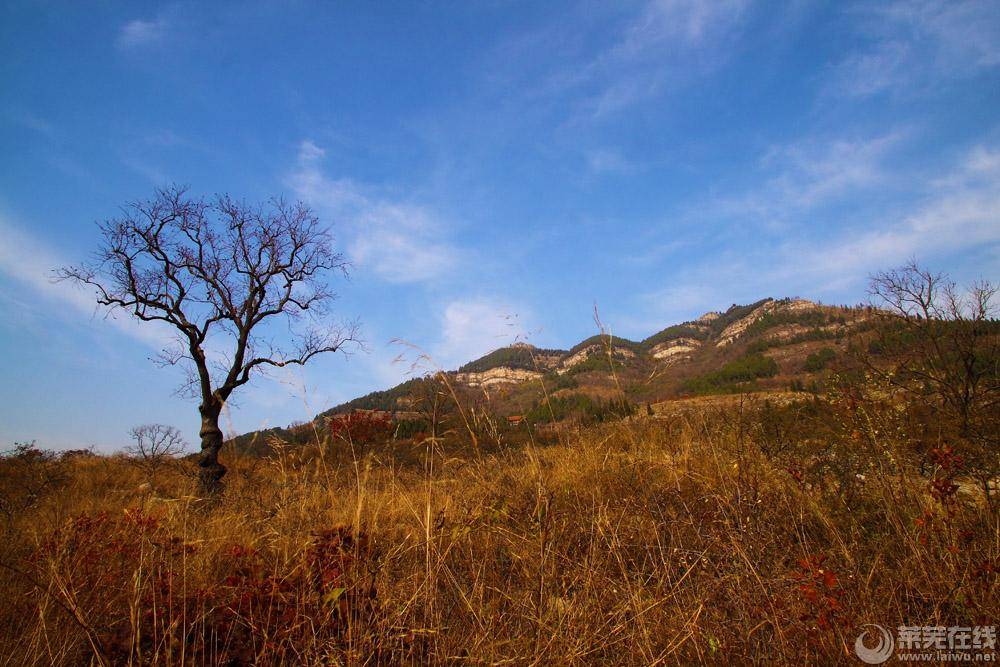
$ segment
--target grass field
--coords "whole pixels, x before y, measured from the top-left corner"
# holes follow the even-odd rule
[[[974,485],[951,484],[946,456],[933,471],[920,470],[893,429],[892,412],[836,410],[821,417],[844,422],[813,443],[794,435],[812,428],[794,408],[729,400],[596,426],[560,432],[559,443],[501,448],[477,457],[430,440],[414,441],[407,457],[318,436],[314,447],[276,448],[270,458],[228,457],[227,491],[216,499],[197,499],[188,462],[177,461],[150,478],[124,457],[6,457],[0,652],[4,664],[547,664],[858,663],[851,650],[862,624],[913,625],[994,624],[997,614],[1000,535],[997,518]],[[771,424],[774,409],[789,411],[777,436]]]

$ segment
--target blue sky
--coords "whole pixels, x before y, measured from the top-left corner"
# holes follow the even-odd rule
[[[748,0],[628,2],[61,3],[10,1],[0,8],[0,176],[0,441],[37,440],[41,446],[119,448],[132,425],[156,421],[178,426],[195,442],[195,406],[172,393],[181,378],[150,363],[163,333],[95,311],[88,293],[49,280],[50,269],[86,258],[96,242],[95,221],[116,215],[118,205],[171,183],[189,184],[194,192],[260,199],[279,194],[308,201],[333,228],[338,245],[353,263],[351,279],[337,283],[339,312],[362,319],[367,352],[321,359],[305,370],[258,379],[229,410],[229,429],[240,431],[306,419],[327,406],[406,378],[415,353],[402,338],[448,369],[519,337],[541,346],[569,346],[594,332],[593,306],[615,334],[639,339],[677,321],[767,296],[798,296],[843,304],[863,300],[866,274],[914,257],[961,280],[1000,277],[1000,4],[984,2],[756,3]]]

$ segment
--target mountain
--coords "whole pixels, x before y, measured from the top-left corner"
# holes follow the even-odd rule
[[[633,404],[653,403],[684,396],[756,390],[781,390],[817,387],[829,363],[844,353],[848,344],[868,329],[874,312],[868,307],[828,306],[797,298],[765,299],[747,305],[734,305],[722,312],[709,312],[692,321],[672,325],[638,342],[599,334],[586,339],[567,349],[541,349],[525,343],[502,347],[444,374],[454,391],[488,394],[491,408],[501,415],[521,415],[535,409],[546,395],[558,397],[582,396],[601,401],[623,394]],[[317,420],[361,409],[405,413],[413,409],[413,393],[421,383],[420,378],[340,404],[318,415]]]

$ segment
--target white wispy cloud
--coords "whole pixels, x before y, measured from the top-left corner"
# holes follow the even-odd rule
[[[460,251],[446,240],[447,234],[444,224],[425,207],[412,203],[392,201],[367,194],[368,189],[349,179],[331,179],[322,172],[321,164],[326,151],[307,139],[300,144],[296,168],[286,181],[298,196],[338,222],[346,222],[350,238],[348,244],[350,259],[358,268],[372,271],[386,281],[396,283],[412,283],[430,280],[445,274],[456,267],[460,258]]]
[[[858,28],[865,40],[863,45],[836,63],[826,87],[829,94],[861,97],[887,92],[910,94],[931,88],[943,81],[973,76],[983,71],[1000,66],[1000,13],[994,0],[899,0],[895,2],[865,4],[851,12],[858,20]]]
[[[15,123],[25,128],[29,129],[50,139],[56,138],[57,133],[57,128],[51,122],[44,118],[29,111],[23,110],[8,110],[6,116]]]
[[[91,318],[104,316],[104,312],[98,309],[93,292],[68,282],[54,282],[53,271],[72,263],[59,255],[44,243],[25,230],[0,217],[0,272],[17,281],[38,297],[45,299],[48,303],[68,307],[73,313]],[[107,315],[109,322],[120,332],[158,351],[174,342],[174,336],[167,328],[156,323],[140,323],[121,313]],[[58,308],[47,308],[50,314],[64,315],[63,311]]]
[[[642,58],[664,45],[677,49],[678,42],[684,47],[700,46],[731,29],[740,19],[750,3],[746,0],[724,0],[708,3],[697,0],[654,0],[647,3],[636,19],[629,24],[625,31],[624,38],[612,53],[621,58]]]
[[[762,169],[771,174],[759,195],[760,207],[772,214],[778,209],[804,210],[857,191],[884,186],[891,173],[886,164],[886,159],[905,137],[906,132],[898,130],[879,136],[861,139],[837,139],[830,141],[807,141],[771,148],[761,160]]]
[[[885,190],[893,184],[896,174],[890,165],[893,152],[903,144],[909,132],[903,129],[872,137],[821,139],[815,138],[769,147],[757,162],[753,185],[728,194],[696,201],[683,216],[705,219],[739,220],[743,224],[762,224],[773,229],[781,229],[801,218],[804,213],[878,189]]]
[[[636,17],[627,23],[617,42],[598,56],[582,70],[589,75],[582,82],[596,86],[597,92],[583,103],[592,119],[599,119],[660,94],[673,83],[685,81],[713,70],[730,57],[731,50],[719,46],[731,38],[740,25],[749,2],[745,0],[726,0],[708,3],[695,0],[653,0],[645,4]]]
[[[499,112],[514,116],[514,120],[556,112],[568,128],[605,121],[640,104],[703,78],[730,60],[737,50],[733,45],[746,21],[750,0],[724,0],[704,3],[697,0],[649,0],[633,5],[606,3],[589,6],[586,12],[559,14],[558,20],[500,43],[482,69],[490,73],[482,78],[493,116]]]
[[[132,49],[161,43],[165,39],[168,28],[168,22],[163,16],[152,20],[135,19],[124,24],[119,31],[116,43],[120,49]]]
[[[668,289],[649,291],[636,299],[648,322],[660,317],[669,324],[676,315],[725,306],[721,299],[751,300],[765,296],[801,296],[813,298],[854,291],[870,272],[896,265],[912,257],[934,267],[935,262],[973,252],[1000,248],[1000,147],[980,145],[969,150],[962,158],[941,172],[921,178],[910,173],[911,187],[920,194],[909,199],[897,215],[875,209],[866,211],[862,220],[845,222],[835,234],[822,234],[811,225],[792,225],[779,241],[748,248],[725,245],[713,250],[712,259],[685,268],[682,278]],[[986,278],[995,279],[1000,263],[981,267]],[[853,197],[851,188],[838,189],[839,197]]]
[[[634,171],[637,166],[625,157],[618,150],[607,148],[591,150],[586,153],[587,162],[590,170],[596,173],[628,173]]]
[[[829,283],[834,275],[841,281],[852,281],[870,271],[898,263],[909,257],[932,258],[969,250],[990,247],[1000,243],[1000,148],[977,146],[966,154],[961,161],[945,174],[933,177],[924,186],[928,194],[898,221],[873,219],[868,229],[855,229],[830,242],[791,242],[782,248],[783,261],[787,266],[776,271],[776,277],[799,275]]]
[[[402,283],[425,281],[438,276],[452,269],[456,262],[456,250],[438,239],[441,233],[440,224],[431,218],[426,210],[418,206],[382,202],[368,207],[358,218],[361,227],[350,247],[351,259],[360,266],[371,266],[382,277],[389,282]]]
[[[501,299],[490,297],[476,297],[452,300],[443,307],[440,317],[441,339],[430,352],[434,363],[445,369],[450,369],[481,356],[495,349],[526,339],[529,335],[529,325],[531,315],[524,306],[516,306]]]

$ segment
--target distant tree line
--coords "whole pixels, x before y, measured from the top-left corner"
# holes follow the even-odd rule
[[[511,346],[498,349],[478,359],[465,364],[459,368],[459,372],[467,373],[482,372],[500,367],[504,367],[525,370],[536,370],[536,357],[545,356],[565,355],[566,351],[562,350],[533,348],[525,346]]]

